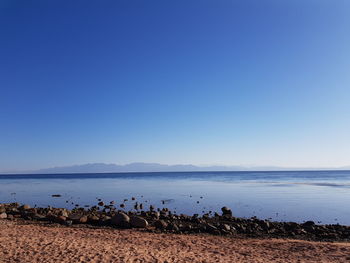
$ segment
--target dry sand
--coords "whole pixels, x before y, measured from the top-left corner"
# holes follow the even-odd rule
[[[350,243],[335,243],[315,242],[275,239],[264,240],[222,237],[206,235],[191,235],[157,234],[132,230],[100,229],[57,227],[29,224],[23,224],[5,220],[0,220],[0,262],[61,262],[65,263],[78,262],[167,262],[281,262],[350,262]]]

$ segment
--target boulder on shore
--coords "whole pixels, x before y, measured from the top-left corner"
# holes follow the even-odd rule
[[[157,229],[163,230],[166,229],[168,224],[163,220],[158,220],[154,222],[154,225],[156,228]]]
[[[85,215],[84,215],[77,213],[72,213],[74,214],[70,214],[68,218],[70,220],[74,222],[72,223],[86,223],[88,219],[89,218]]]
[[[224,216],[232,216],[232,212],[231,209],[225,206],[221,208],[223,215]]]
[[[130,220],[129,216],[122,212],[120,212],[116,214],[111,218],[111,223],[116,226],[123,227],[129,227]]]
[[[132,216],[130,219],[130,224],[132,227],[141,228],[145,228],[149,225],[148,224],[147,220],[141,217],[137,216]]]

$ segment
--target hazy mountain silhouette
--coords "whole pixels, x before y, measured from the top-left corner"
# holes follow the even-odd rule
[[[137,162],[124,165],[97,163],[91,163],[80,165],[58,167],[48,168],[38,170],[26,171],[21,171],[5,172],[8,173],[27,173],[31,174],[35,173],[46,174],[69,173],[107,173],[130,172],[180,172],[203,171],[275,171],[298,170],[335,170],[339,169],[344,170],[349,170],[350,166],[343,167],[339,168],[291,168],[272,166],[201,166],[197,166],[189,164],[170,165],[155,163],[150,163]]]
[[[191,165],[169,165],[154,163],[148,163],[137,162],[124,165],[109,164],[99,163],[95,163],[79,165],[63,167],[58,167],[43,169],[38,170],[33,172],[44,173],[97,173],[130,172],[167,172],[174,171],[172,172],[189,171],[196,171],[209,170],[213,171],[222,168],[220,167],[202,167]],[[227,170],[227,168],[224,169]]]

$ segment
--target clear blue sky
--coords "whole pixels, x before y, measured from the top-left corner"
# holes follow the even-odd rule
[[[179,0],[167,1],[161,0],[79,1],[1,0],[0,8],[0,171],[29,169],[94,162],[118,163],[141,162],[244,165],[264,165],[320,167],[350,165],[350,2],[345,0],[239,0]]]

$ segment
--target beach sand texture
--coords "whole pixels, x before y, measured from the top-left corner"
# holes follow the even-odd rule
[[[79,262],[198,262],[311,262],[350,262],[350,243],[332,243],[274,239],[265,240],[234,238],[205,235],[193,235],[159,234],[130,230],[57,227],[18,223],[13,221],[0,220],[0,262],[60,262],[64,263]]]

